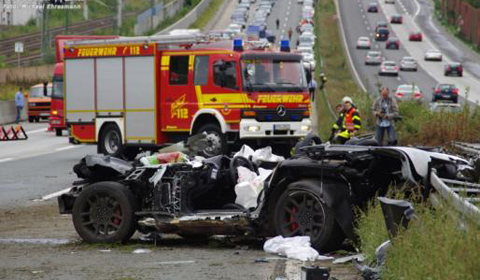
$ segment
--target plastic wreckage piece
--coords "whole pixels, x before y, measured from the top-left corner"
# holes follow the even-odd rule
[[[73,169],[79,178],[85,179],[100,178],[109,178],[114,177],[118,175],[125,175],[134,168],[133,165],[123,160],[113,157],[109,156],[97,155],[87,155],[79,163],[75,165]]]
[[[391,199],[384,197],[377,197],[380,202],[382,210],[385,220],[387,230],[391,239],[395,237],[398,233],[399,227],[402,226],[405,230],[407,227],[409,222],[413,219],[414,215],[414,209],[411,203],[404,200],[399,200]]]
[[[179,152],[171,152],[167,153],[157,153],[153,155],[140,158],[140,162],[145,166],[152,166],[161,164],[174,163],[184,163],[189,162],[188,156],[186,154]]]
[[[386,260],[386,256],[387,252],[391,245],[390,239],[378,246],[375,253],[376,260],[375,261],[376,265],[372,267],[365,265],[361,265],[355,260],[353,260],[354,266],[360,271],[362,276],[364,280],[377,280],[381,279],[380,274]]]
[[[329,267],[309,266],[302,266],[301,269],[300,279],[303,280],[328,280],[330,277],[330,269]]]
[[[392,240],[397,235],[399,227],[401,226],[406,229],[409,222],[414,218],[414,209],[410,202],[403,200],[398,200],[382,197],[378,197],[379,202],[380,201],[386,224],[387,229],[390,237]],[[361,272],[364,279],[367,280],[375,280],[380,279],[381,271],[385,263],[388,251],[391,245],[391,240],[387,240],[377,247],[375,254],[376,260],[375,266],[371,267],[364,265],[360,265],[354,261],[355,267]]]
[[[273,238],[266,241],[263,248],[268,253],[273,253],[281,255],[291,259],[295,259],[303,261],[328,260],[332,260],[334,257],[321,256],[316,250],[311,247],[310,238],[309,236],[303,236],[289,237],[285,238],[281,236],[277,236]]]
[[[349,256],[348,256],[335,259],[333,262],[333,264],[342,264],[355,260],[358,262],[363,262],[365,259],[365,255],[361,254],[357,254]]]

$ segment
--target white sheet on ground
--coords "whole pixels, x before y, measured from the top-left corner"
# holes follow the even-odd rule
[[[285,238],[281,236],[277,236],[266,241],[264,245],[264,250],[269,253],[275,253],[284,256],[291,259],[295,259],[303,261],[328,260],[334,259],[333,257],[323,256],[319,254],[316,250],[311,247],[310,240],[310,236],[298,236]]]

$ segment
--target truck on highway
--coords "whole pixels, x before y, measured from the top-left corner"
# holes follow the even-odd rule
[[[51,101],[52,85],[51,83],[46,83],[42,84],[38,84],[31,87],[29,92],[27,96],[27,106],[28,122],[34,122],[34,121],[38,122],[42,119],[48,119],[50,114]]]
[[[195,34],[184,34],[88,41],[67,42],[65,49],[65,92],[66,119],[71,143],[96,143],[99,153],[115,156],[124,155],[128,157],[137,154],[139,149],[153,150],[165,145],[181,141],[194,134],[207,133],[208,145],[201,153],[207,157],[225,153],[228,146],[242,142],[250,142],[254,145],[266,143],[280,147],[284,145],[290,146],[311,130],[309,96],[301,55],[288,52],[289,48],[288,42],[283,42],[281,50],[274,50],[264,46],[251,46],[241,40],[211,40],[207,36]]]
[[[57,136],[62,136],[62,131],[66,129],[64,118],[64,88],[63,84],[64,78],[64,70],[63,66],[64,52],[63,48],[66,41],[71,40],[80,40],[89,39],[87,40],[99,39],[118,38],[118,36],[100,36],[78,35],[60,35],[55,37],[56,53],[56,63],[54,68],[53,77],[53,88],[51,98],[51,104],[49,116],[49,125],[55,132]]]

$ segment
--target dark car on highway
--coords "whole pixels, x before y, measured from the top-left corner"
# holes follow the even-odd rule
[[[403,22],[403,17],[400,15],[393,15],[392,17],[391,15],[390,22],[390,23],[395,24],[402,24]]]
[[[454,75],[461,77],[463,76],[463,68],[461,64],[456,62],[455,62],[445,65],[444,72],[444,74],[445,76]]]
[[[386,43],[386,49],[397,49],[397,51],[400,47],[400,41],[399,39],[395,37],[392,37],[388,39]]]
[[[369,3],[367,11],[371,13],[378,13],[378,7],[377,3]]]
[[[379,28],[387,28],[388,30],[388,23],[385,21],[378,21],[376,25],[375,31],[378,31]]]
[[[459,90],[454,84],[441,83],[432,89],[434,90],[433,95],[432,102],[436,102],[438,100],[450,100],[456,103],[458,102],[458,98]]]
[[[378,41],[387,41],[389,37],[389,30],[388,28],[384,28],[380,27],[382,28],[378,28],[375,33],[375,40]]]

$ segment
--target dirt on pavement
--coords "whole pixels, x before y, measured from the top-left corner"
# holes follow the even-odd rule
[[[264,252],[262,248],[263,241],[232,238],[212,238],[206,241],[186,240],[174,235],[163,236],[155,245],[153,241],[141,241],[136,234],[128,244],[88,244],[81,242],[73,227],[70,215],[60,215],[55,200],[46,202],[33,202],[26,207],[0,211],[0,279],[156,279],[233,279],[276,279],[281,276],[290,279],[300,279],[300,270],[302,266],[312,264],[331,267],[331,275],[339,279],[349,280],[362,279],[350,264],[338,265],[327,262],[304,262],[286,259]],[[140,249],[140,254],[133,251]]]

